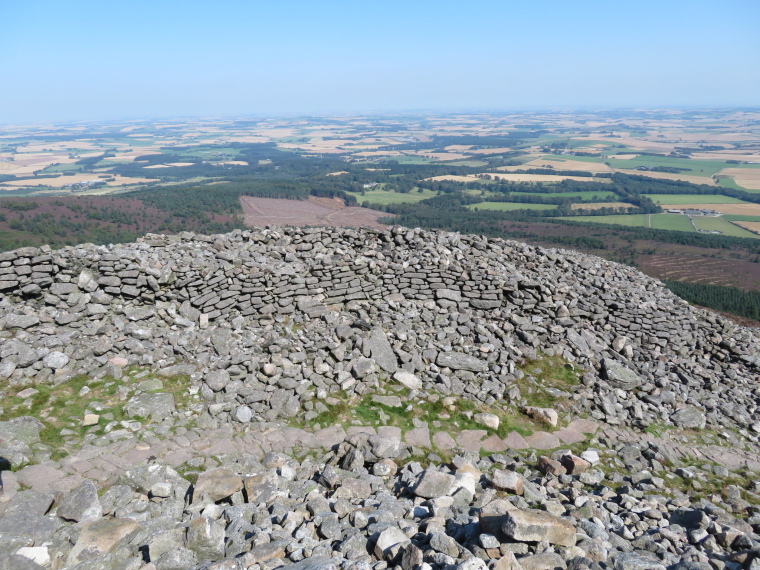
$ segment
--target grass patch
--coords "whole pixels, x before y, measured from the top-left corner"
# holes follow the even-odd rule
[[[357,395],[342,391],[319,403],[320,412],[310,420],[299,417],[291,421],[292,426],[302,428],[310,427],[319,428],[335,425],[346,427],[356,425],[376,427],[383,426],[396,426],[404,433],[415,428],[415,424],[421,422],[427,425],[432,434],[445,431],[454,437],[463,430],[485,430],[489,436],[494,435],[504,438],[514,431],[523,436],[546,430],[547,426],[527,417],[516,407],[503,400],[491,406],[462,397],[431,395],[422,395],[410,400],[410,392],[395,385],[389,385],[369,394]],[[541,354],[538,358],[526,361],[518,367],[524,374],[516,383],[527,406],[550,407],[559,410],[568,409],[570,405],[569,393],[580,381],[581,372],[575,369],[560,356]],[[495,429],[485,427],[473,418],[478,413],[493,414],[499,418],[499,427]],[[394,395],[400,398],[402,406],[394,406],[372,400],[379,395]]]
[[[75,443],[81,441],[85,434],[104,435],[107,425],[129,419],[124,409],[127,399],[119,398],[119,388],[125,386],[131,388],[128,395],[132,396],[138,383],[155,377],[136,367],[127,369],[119,380],[109,376],[94,380],[86,375],[78,375],[58,385],[42,384],[34,386],[36,393],[26,398],[19,395],[28,387],[13,387],[0,394],[3,403],[0,421],[5,421],[22,416],[31,416],[40,420],[44,426],[40,433],[40,441],[51,449],[53,459],[58,460],[68,455]],[[189,380],[187,376],[179,375],[161,379],[163,387],[152,392],[164,392],[174,395],[177,407],[182,408],[190,398],[188,391]],[[100,416],[97,424],[92,426],[82,426],[85,413],[94,413]]]
[[[580,383],[580,373],[560,356],[541,353],[537,358],[527,360],[517,368],[523,372],[523,377],[517,381],[517,385],[523,398],[529,406],[548,408],[564,408],[569,407],[568,392]]]

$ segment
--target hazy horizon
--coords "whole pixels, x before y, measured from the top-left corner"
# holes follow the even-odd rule
[[[229,0],[213,5],[196,1],[155,6],[143,0],[121,5],[106,5],[88,0],[69,4],[35,0],[0,6],[0,15],[8,24],[0,42],[5,58],[0,84],[0,124],[83,122],[192,117],[278,116],[546,111],[561,110],[757,107],[760,103],[760,36],[754,27],[760,19],[760,4],[749,0],[641,2],[633,9],[592,0],[580,6],[554,1],[528,6],[515,2],[482,1],[466,7],[452,1],[403,3],[393,0],[380,6],[339,1],[318,4],[296,1],[284,6]]]

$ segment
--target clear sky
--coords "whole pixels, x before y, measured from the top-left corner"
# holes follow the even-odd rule
[[[0,0],[0,123],[192,116],[221,116],[406,111],[509,110],[559,108],[711,106],[760,106],[760,0],[645,0],[617,2],[613,0],[474,0],[469,2],[444,0],[287,0],[263,2],[256,0],[66,0]]]

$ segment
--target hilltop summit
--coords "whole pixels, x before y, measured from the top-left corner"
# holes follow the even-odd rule
[[[291,563],[300,568],[482,568],[733,568],[758,564],[758,496],[749,484],[759,471],[760,345],[754,331],[687,304],[635,269],[583,254],[482,237],[402,228],[375,230],[271,227],[222,235],[148,235],[134,244],[29,248],[0,253],[0,372],[3,394],[0,452],[6,463],[0,525],[6,560],[31,560],[57,568],[270,568]]]

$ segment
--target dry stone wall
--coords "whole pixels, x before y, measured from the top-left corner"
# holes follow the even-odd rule
[[[736,327],[721,317],[693,308],[634,269],[575,252],[551,250],[485,237],[398,228],[385,230],[270,228],[213,236],[186,234],[167,236],[150,235],[133,244],[107,246],[81,245],[58,250],[25,248],[0,254],[0,327],[0,374],[12,384],[62,382],[76,373],[113,374],[124,364],[149,365],[173,372],[195,373],[195,382],[223,370],[225,382],[203,381],[211,413],[230,421],[238,404],[249,407],[252,416],[295,415],[311,409],[303,402],[336,389],[362,390],[400,369],[420,376],[422,389],[462,395],[488,403],[521,396],[514,391],[515,362],[542,350],[561,355],[588,371],[586,393],[576,394],[576,406],[606,421],[672,422],[675,412],[688,408],[686,421],[760,430],[757,385],[758,346],[751,330]],[[303,334],[287,340],[287,327],[301,327]],[[228,391],[227,378],[236,381]]]

